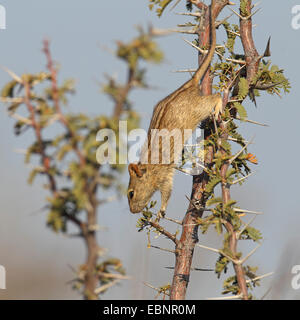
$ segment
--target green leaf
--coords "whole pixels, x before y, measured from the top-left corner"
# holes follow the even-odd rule
[[[222,198],[220,197],[214,197],[210,198],[208,201],[207,199],[206,206],[208,207],[213,205],[216,204],[222,203]]]
[[[220,255],[216,263],[215,268],[215,272],[217,273],[217,277],[220,278],[222,272],[226,273],[227,272],[227,268],[230,261],[224,256],[222,255]]]
[[[158,5],[160,7],[156,9],[156,12],[159,18],[162,15],[165,9],[172,1],[173,0],[150,0],[149,9],[152,10],[154,5]]]
[[[235,102],[234,105],[235,109],[236,107],[237,112],[242,120],[243,120],[247,119],[247,115],[248,117],[246,109],[242,106],[243,105],[237,102]]]
[[[59,161],[63,160],[63,159],[67,153],[71,151],[72,150],[72,146],[70,144],[66,144],[62,146],[59,150],[57,154],[57,160]]]
[[[230,200],[225,204],[224,208],[226,209],[233,206],[233,205],[237,203],[237,201],[232,199]]]
[[[242,238],[245,239],[251,239],[256,242],[262,239],[262,235],[260,231],[259,230],[252,227],[248,226],[244,231],[242,235]]]
[[[222,233],[222,224],[220,220],[221,219],[217,219],[217,221],[215,223],[215,227],[218,234],[219,235],[223,234]]]
[[[3,87],[1,94],[1,96],[5,98],[10,97],[11,99],[14,95],[14,89],[17,84],[18,86],[18,82],[14,80],[13,80],[9,82]]]
[[[221,182],[221,178],[219,177],[215,177],[211,179],[207,184],[205,188],[205,191],[208,193],[212,193],[217,184]]]
[[[249,92],[249,86],[248,82],[246,78],[240,78],[239,85],[238,84],[239,89],[238,94],[238,99],[245,99],[247,96]]]
[[[232,152],[231,151],[231,144],[226,140],[222,139],[221,142],[221,147],[228,153]]]

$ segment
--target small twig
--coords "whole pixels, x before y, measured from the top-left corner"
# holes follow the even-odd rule
[[[182,225],[182,221],[176,219],[170,218],[165,216],[164,219],[169,221],[172,222],[173,222],[179,225]]]
[[[59,100],[59,91],[57,81],[57,70],[55,69],[51,54],[49,47],[49,42],[46,38],[46,40],[44,40],[44,45],[43,50],[45,54],[47,61],[47,67],[49,71],[51,74],[51,80],[53,99],[54,107],[58,115],[61,122],[65,127],[68,131],[70,135],[74,140],[75,142],[75,135],[73,130],[70,126],[69,123],[63,114],[60,107]],[[85,166],[86,160],[80,149],[78,148],[77,143],[73,143],[72,146],[79,159],[80,165],[82,168]]]
[[[143,282],[143,284],[152,289],[158,292],[158,293],[162,293],[168,296],[169,296],[169,293],[165,292],[162,292],[162,290],[151,285],[145,282]]]
[[[152,221],[147,222],[154,228],[162,234],[164,235],[171,240],[172,240],[176,245],[178,241],[175,235],[173,235],[156,222]]]
[[[175,250],[168,249],[159,247],[158,246],[150,245],[151,248],[159,249],[159,250],[172,253],[175,254]]]

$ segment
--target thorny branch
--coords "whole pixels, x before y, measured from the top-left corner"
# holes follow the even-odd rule
[[[173,300],[180,300],[185,299],[187,287],[189,281],[193,255],[195,246],[198,241],[198,228],[197,219],[202,217],[204,211],[197,211],[190,203],[183,221],[183,225],[181,237],[176,247],[176,259],[173,280],[171,288],[170,299]],[[193,176],[193,182],[191,198],[193,200],[197,200],[205,208],[204,190],[209,178],[208,173],[204,172],[199,176]],[[199,47],[203,47],[209,43],[210,30],[209,17],[209,11],[207,6],[201,2],[197,2],[197,8],[206,10],[204,19],[205,23],[203,30],[199,30]],[[211,90],[212,80],[208,71],[203,78],[201,86],[202,95],[207,95],[211,94]],[[212,13],[215,20],[223,8],[231,2],[222,0],[216,2]],[[210,169],[213,158],[213,150],[210,146],[206,151],[205,164]],[[199,56],[199,64],[203,63],[201,53]]]
[[[183,228],[181,237],[176,246],[176,261],[172,286],[171,287],[170,299],[184,299],[189,280],[194,249],[195,245],[198,241],[198,231],[197,218],[202,217],[203,211],[193,208],[192,201],[200,202],[203,208],[205,207],[204,189],[209,179],[208,175],[205,171],[199,176],[194,176],[191,199],[192,200],[183,221]],[[252,6],[251,1],[247,1],[247,7],[248,15],[244,17],[240,17],[240,35],[245,54],[245,59],[239,72],[246,66],[247,79],[250,88],[253,77],[257,74],[259,62],[262,57],[257,53],[252,36],[252,29],[251,12]],[[233,264],[240,293],[233,298],[248,300],[248,293],[247,282],[242,263],[245,261],[235,258],[229,258]],[[229,245],[232,257],[238,257],[237,246],[240,234],[234,228],[231,222],[223,219],[222,222],[229,235]],[[227,172],[232,162],[228,161],[221,166],[220,174],[222,179],[221,188],[222,192],[223,206],[230,201],[230,188],[231,184],[227,182]],[[203,47],[208,43],[209,35],[209,19],[207,7],[201,2],[197,2],[198,7],[206,10],[204,31],[199,30],[199,47]],[[212,80],[208,71],[203,79],[201,87],[202,94],[207,95],[211,94]],[[212,147],[207,147],[205,161],[206,168],[210,168],[213,164],[214,152]],[[235,97],[229,97],[232,86],[236,79],[235,77],[231,84],[223,94],[223,106],[225,107],[229,101],[235,99]],[[226,130],[226,124],[223,120],[219,119],[217,126],[222,129],[220,139],[227,141],[229,137]],[[216,1],[215,8],[213,14],[215,18],[226,5],[231,4],[229,1]],[[226,151],[220,148],[221,153],[226,157]],[[210,135],[210,131],[205,131],[205,138]],[[232,62],[238,63],[241,61],[233,59]],[[200,51],[199,58],[200,64],[202,56]],[[228,61],[231,59],[224,59]]]
[[[82,170],[84,185],[82,190],[86,196],[86,221],[64,210],[63,214],[63,218],[67,221],[73,222],[79,229],[78,235],[83,238],[87,249],[87,255],[82,274],[79,278],[83,281],[84,287],[84,297],[87,299],[97,299],[98,295],[118,281],[113,281],[97,289],[98,284],[102,278],[107,282],[105,279],[114,278],[119,281],[125,277],[118,277],[118,274],[108,276],[100,272],[96,272],[99,258],[103,250],[99,246],[96,239],[97,225],[97,210],[100,203],[97,198],[97,192],[99,184],[99,177],[97,174],[92,177],[85,176],[84,170],[87,163],[89,161],[83,150],[79,144],[82,138],[73,128],[71,124],[70,119],[63,114],[60,104],[60,93],[57,80],[57,70],[54,64],[50,50],[48,40],[44,40],[43,45],[43,51],[46,57],[49,74],[49,78],[51,85],[49,96],[53,104],[54,113],[51,117],[60,123],[67,133],[65,135],[69,140],[71,148],[77,156],[80,170]],[[11,71],[4,68],[20,86],[24,88],[24,98],[12,99],[5,97],[1,97],[5,102],[14,103],[24,103],[29,113],[29,119],[24,117],[26,125],[34,130],[38,148],[36,153],[40,155],[42,172],[47,178],[49,182],[49,190],[53,196],[53,200],[63,198],[65,193],[60,188],[53,170],[55,165],[52,161],[52,156],[48,155],[46,150],[47,146],[46,141],[42,134],[44,127],[42,123],[42,116],[37,106],[34,105],[35,95],[33,92],[33,85],[29,77],[25,76],[19,77]],[[120,117],[128,95],[133,85],[134,78],[132,68],[129,71],[128,83],[114,107],[114,117]],[[16,114],[10,113],[14,116]]]

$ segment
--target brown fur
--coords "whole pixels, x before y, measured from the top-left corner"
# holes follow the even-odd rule
[[[136,213],[141,212],[148,203],[155,191],[160,190],[161,196],[161,208],[159,213],[159,217],[165,212],[172,189],[175,163],[179,155],[174,154],[174,148],[175,138],[170,145],[170,150],[171,160],[169,164],[164,164],[160,161],[162,157],[161,153],[162,145],[159,146],[159,164],[151,164],[151,129],[166,129],[170,131],[174,129],[179,129],[182,133],[186,129],[194,130],[198,124],[209,116],[215,108],[215,116],[218,115],[222,107],[221,95],[217,94],[206,96],[200,96],[199,84],[209,65],[213,56],[216,44],[216,33],[214,23],[214,19],[211,13],[211,47],[203,63],[197,70],[192,78],[175,91],[159,102],[154,109],[148,132],[148,145],[145,145],[142,151],[141,156],[142,161],[137,164],[130,164],[128,168],[130,176],[128,191],[128,199],[131,212]],[[211,8],[214,4],[214,0],[212,0]],[[186,138],[182,143],[186,142]]]

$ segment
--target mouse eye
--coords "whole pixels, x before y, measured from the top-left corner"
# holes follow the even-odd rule
[[[132,199],[134,195],[134,190],[133,192],[132,190],[128,192],[128,195],[130,199]]]

